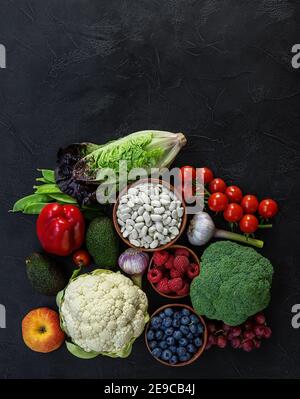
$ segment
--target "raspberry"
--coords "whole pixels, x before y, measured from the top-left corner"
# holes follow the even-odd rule
[[[179,248],[175,250],[175,256],[186,256],[188,259],[189,255],[190,255],[188,250],[183,248]]]
[[[172,269],[174,264],[174,256],[170,254],[168,259],[166,263],[165,261],[164,267],[165,265],[165,268],[170,269]]]
[[[171,293],[170,292],[170,290],[168,284],[168,280],[165,276],[165,278],[161,279],[156,286],[157,290],[162,293],[165,294]]]
[[[183,296],[188,294],[189,292],[189,288],[190,288],[188,283],[186,282],[184,282],[183,288],[181,288],[178,292],[177,290],[177,295],[179,296]]]
[[[157,268],[154,268],[150,270],[147,275],[148,280],[153,283],[157,283],[162,280],[163,274],[161,270]]]
[[[170,276],[171,278],[175,278],[182,277],[182,273],[178,270],[174,268],[173,267],[170,271]]]
[[[184,274],[187,270],[189,266],[189,261],[187,257],[186,256],[178,255],[180,256],[176,256],[174,260],[174,268],[180,272],[182,274]]]
[[[199,265],[195,263],[191,263],[188,268],[187,273],[188,277],[191,279],[192,279],[199,275],[200,270]]]
[[[168,286],[170,290],[171,291],[176,293],[182,289],[184,284],[182,279],[181,277],[177,277],[177,278],[170,279],[168,282]]]
[[[168,259],[169,255],[167,251],[158,251],[154,253],[153,257],[153,261],[156,266],[161,266],[165,264]]]

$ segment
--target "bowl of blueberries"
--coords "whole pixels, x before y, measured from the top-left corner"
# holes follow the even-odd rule
[[[204,321],[202,317],[197,315],[191,307],[184,304],[170,304],[161,307],[154,312],[145,330],[145,340],[147,348],[153,357],[162,364],[175,367],[184,366],[192,363],[199,358],[205,349],[207,338],[207,329]]]

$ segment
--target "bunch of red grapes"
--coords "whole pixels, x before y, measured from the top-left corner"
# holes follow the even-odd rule
[[[229,344],[235,349],[242,349],[248,353],[254,349],[260,348],[262,339],[267,339],[271,337],[272,332],[266,323],[266,319],[263,313],[259,313],[251,317],[244,323],[238,326],[230,326],[224,323],[217,321],[210,321],[207,323],[208,337],[206,349],[216,346],[220,348],[224,348]]]

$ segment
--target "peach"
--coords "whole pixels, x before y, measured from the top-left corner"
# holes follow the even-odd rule
[[[31,311],[25,316],[22,322],[22,334],[25,344],[32,350],[38,352],[47,353],[58,349],[63,343],[65,339],[65,335],[60,326],[60,322],[58,313],[51,309],[44,307],[42,308],[38,308]]]

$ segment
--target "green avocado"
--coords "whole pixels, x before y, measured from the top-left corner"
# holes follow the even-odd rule
[[[66,286],[68,281],[60,265],[59,265],[52,259],[45,255],[34,253],[26,258],[26,269],[28,278],[33,288],[41,294],[49,296],[54,296]]]
[[[104,216],[93,219],[88,228],[86,236],[86,245],[89,252],[93,258],[96,265],[102,268],[110,269],[112,270],[116,269],[118,260],[119,252],[119,240],[114,228],[113,224],[110,218]]]

